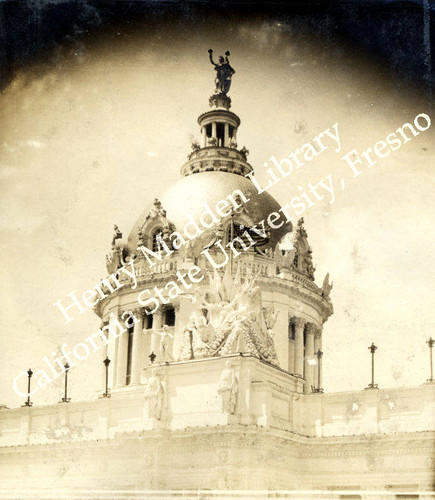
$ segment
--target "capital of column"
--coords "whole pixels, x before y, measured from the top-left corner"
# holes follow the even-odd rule
[[[111,317],[120,317],[120,316],[122,313],[122,311],[120,307],[116,306],[116,307],[109,311],[109,322]]]
[[[118,313],[118,317],[119,317],[123,318],[125,314],[132,314],[132,310],[128,309],[119,309]]]
[[[299,328],[303,328],[306,322],[302,317],[295,316],[294,319],[295,327],[299,329]]]
[[[135,317],[139,319],[143,319],[144,318],[146,314],[144,308],[138,307],[132,310],[132,311]]]
[[[307,323],[307,325],[306,329],[307,335],[312,335],[313,337],[315,333],[317,328],[315,324],[311,323]]]

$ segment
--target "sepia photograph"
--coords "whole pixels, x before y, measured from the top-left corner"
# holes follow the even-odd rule
[[[432,60],[435,4],[430,0],[159,1],[155,0],[0,0],[0,231],[1,292],[0,328],[0,500],[290,499],[297,500],[359,500],[435,499],[435,417],[433,265],[435,196],[434,64]]]

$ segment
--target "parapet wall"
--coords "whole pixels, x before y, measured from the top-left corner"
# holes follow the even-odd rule
[[[320,490],[332,493],[324,498],[349,498],[333,493],[339,490],[358,493],[350,498],[383,498],[363,491],[374,490],[379,492],[416,491],[422,492],[433,489],[433,433],[433,384],[407,389],[361,391],[349,393],[303,395],[303,380],[253,357],[231,356],[154,366],[143,371],[142,385],[122,388],[112,393],[112,397],[91,401],[0,410],[0,498],[26,498],[24,489],[42,489],[42,494],[30,498],[95,498],[95,485],[105,490],[98,492],[98,499],[135,498],[129,491],[141,490],[139,498],[156,498],[148,490],[193,490],[213,487],[222,490]],[[243,498],[253,498],[247,493]]]
[[[154,428],[174,430],[198,427],[225,425],[229,423],[273,428],[312,438],[433,431],[435,427],[433,416],[435,409],[434,384],[425,384],[415,388],[375,389],[352,392],[301,395],[304,380],[249,356],[231,356],[156,366],[154,372],[162,387],[158,403],[161,407],[159,416],[150,415],[149,406],[153,400],[145,396],[148,381],[153,376],[149,367],[143,371],[142,384],[114,391],[111,398],[102,398],[91,401],[0,410],[0,446],[13,446],[111,438],[118,432],[138,430],[150,430]],[[229,369],[233,372],[236,383],[234,390],[235,404],[233,409],[224,408],[222,382],[223,372]]]

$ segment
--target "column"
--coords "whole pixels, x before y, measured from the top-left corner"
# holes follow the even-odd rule
[[[109,388],[113,389],[116,384],[116,365],[117,361],[116,356],[116,347],[117,341],[114,337],[110,330],[114,330],[114,322],[116,318],[116,312],[114,315],[109,317],[109,330],[107,333],[107,338],[109,341],[107,348],[107,355],[111,362],[109,366],[108,372],[109,378],[108,382]]]
[[[305,323],[304,319],[300,317],[295,317],[295,334],[294,365],[294,369],[295,375],[303,376],[304,346],[304,329]]]
[[[215,139],[217,139],[217,133],[216,126],[216,122],[212,122],[212,137]]]
[[[156,330],[161,330],[163,326],[164,316],[163,318],[164,313],[162,305],[154,314],[153,317],[153,331],[151,334],[151,342],[150,355],[153,351],[156,356],[155,362],[160,362],[160,351],[159,346],[161,338],[160,333],[155,333]]]
[[[206,127],[204,126],[201,131],[202,133],[202,141],[203,145],[201,146],[206,147],[207,145],[207,140],[206,131]]]
[[[175,321],[174,334],[172,354],[174,360],[178,359],[183,342],[183,338],[184,328],[187,324],[189,320],[192,313],[191,304],[191,300],[181,295],[178,302],[174,304],[175,314]]]
[[[128,336],[128,332],[124,331],[123,333],[118,336],[117,341],[118,350],[117,355],[117,364],[116,383],[116,387],[121,387],[126,385],[127,365]],[[126,328],[123,320],[119,322]]]
[[[226,123],[224,125],[224,146],[227,147],[229,146],[229,125],[230,124]]]
[[[287,326],[288,330],[288,370],[289,372],[294,374],[295,372],[295,341],[292,337],[292,328],[291,321],[292,323],[292,318],[288,318]]]
[[[314,358],[316,362],[313,366],[313,378],[314,384],[313,384],[316,388],[317,390],[318,386],[319,362],[317,355],[317,352],[321,349],[320,344],[320,334],[321,330],[318,326],[315,330],[314,339]]]
[[[317,380],[315,381],[317,389],[321,392],[323,392],[322,385],[322,373],[323,359],[318,359],[316,353],[316,358],[318,363],[318,367]],[[322,351],[322,328],[319,328],[318,331],[318,341],[317,339],[318,350]]]
[[[144,363],[142,357],[142,337],[143,315],[143,311],[140,309],[136,309],[134,312],[135,317],[140,321],[134,324],[133,337],[132,353],[132,357],[131,378],[130,385],[140,384],[141,377],[141,373]]]
[[[144,326],[142,332],[143,337],[142,342],[142,355],[144,362],[144,366],[149,365],[149,357],[148,357],[151,353],[151,345],[152,329],[154,325],[154,314],[153,317],[153,324],[151,328],[146,328],[148,321],[148,316],[144,308]]]
[[[314,386],[313,372],[314,352],[314,339],[315,325],[311,323],[308,323],[306,333],[305,358],[305,378],[306,382],[305,387],[305,392],[312,393],[312,386]]]

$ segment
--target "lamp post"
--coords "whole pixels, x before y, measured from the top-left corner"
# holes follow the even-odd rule
[[[317,384],[318,386],[315,392],[323,393],[323,388],[321,388],[321,359],[323,355],[323,352],[319,349],[316,354],[318,361],[318,379]]]
[[[34,404],[30,401],[30,394],[31,382],[31,378],[33,374],[33,372],[30,367],[28,371],[27,370],[28,378],[28,393],[27,402],[26,400],[24,405],[21,406],[26,406],[30,407]]]
[[[434,382],[433,375],[433,362],[432,351],[434,343],[434,340],[430,337],[428,341],[425,343],[427,343],[429,347],[430,357],[430,379],[428,379],[428,382]]]
[[[106,356],[106,357],[103,362],[105,366],[105,391],[102,396],[108,398],[110,398],[111,397],[110,390],[108,386],[108,371],[111,360]]]
[[[64,396],[61,401],[61,402],[65,403],[69,403],[71,399],[72,398],[68,398],[67,394],[68,386],[68,372],[70,368],[70,367],[67,362],[64,366],[65,372],[65,381],[64,392]]]
[[[368,348],[371,353],[371,382],[366,389],[378,389],[378,385],[374,383],[374,355],[377,348],[373,342],[369,348]]]

